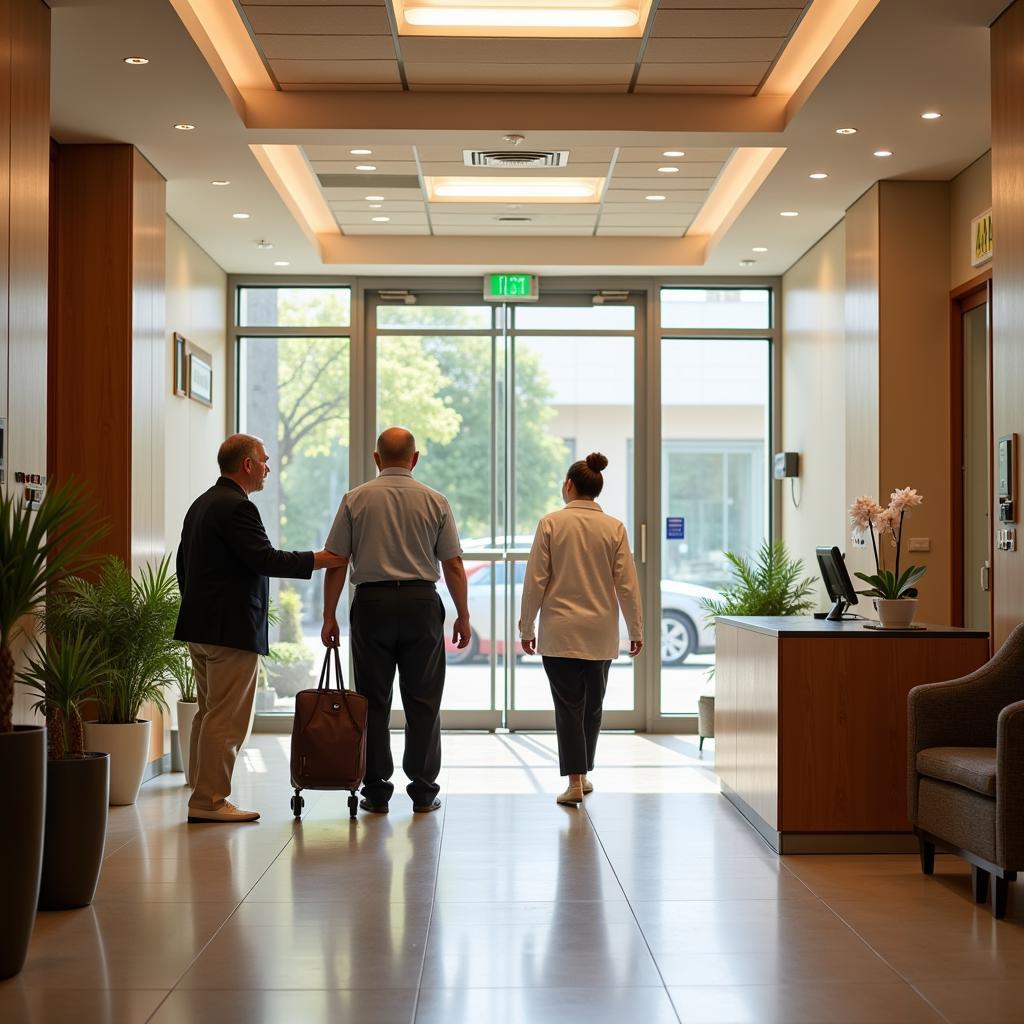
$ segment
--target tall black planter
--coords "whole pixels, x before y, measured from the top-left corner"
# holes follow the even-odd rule
[[[40,910],[63,910],[89,905],[94,898],[103,856],[108,813],[110,755],[106,753],[88,753],[81,759],[51,760],[47,762],[47,791],[42,878],[38,905]]]
[[[34,726],[16,726],[12,733],[0,733],[0,777],[4,782],[0,805],[0,819],[3,823],[5,840],[0,846],[0,979],[17,974],[24,965],[35,916],[39,890],[42,858],[46,777],[46,729]]]

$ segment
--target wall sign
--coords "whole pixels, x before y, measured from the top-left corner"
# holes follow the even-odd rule
[[[666,517],[666,539],[671,540],[681,540],[685,539],[685,521],[684,517]]]
[[[991,259],[993,254],[992,212],[991,208],[984,213],[973,219],[971,224],[972,248],[972,266],[977,267]]]

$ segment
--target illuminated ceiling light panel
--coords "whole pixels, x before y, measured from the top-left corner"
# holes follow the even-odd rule
[[[561,36],[586,36],[639,37],[643,35],[652,0],[393,0],[400,35]]]
[[[425,182],[430,202],[492,202],[514,200],[530,203],[599,203],[605,179],[601,178],[518,178],[426,177]]]

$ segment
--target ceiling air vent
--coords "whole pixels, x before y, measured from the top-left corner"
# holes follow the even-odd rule
[[[530,223],[532,222],[532,218],[528,216],[500,216],[495,219],[500,223],[521,224]]]
[[[499,151],[463,150],[464,164],[471,167],[482,167],[520,169],[537,169],[567,166],[569,151],[531,151],[511,150]]]

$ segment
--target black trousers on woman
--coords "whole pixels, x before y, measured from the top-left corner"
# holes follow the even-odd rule
[[[603,706],[611,660],[600,661],[544,656],[542,660],[549,681],[555,708],[555,718],[561,775],[585,774],[593,769],[596,747],[602,720]]]

